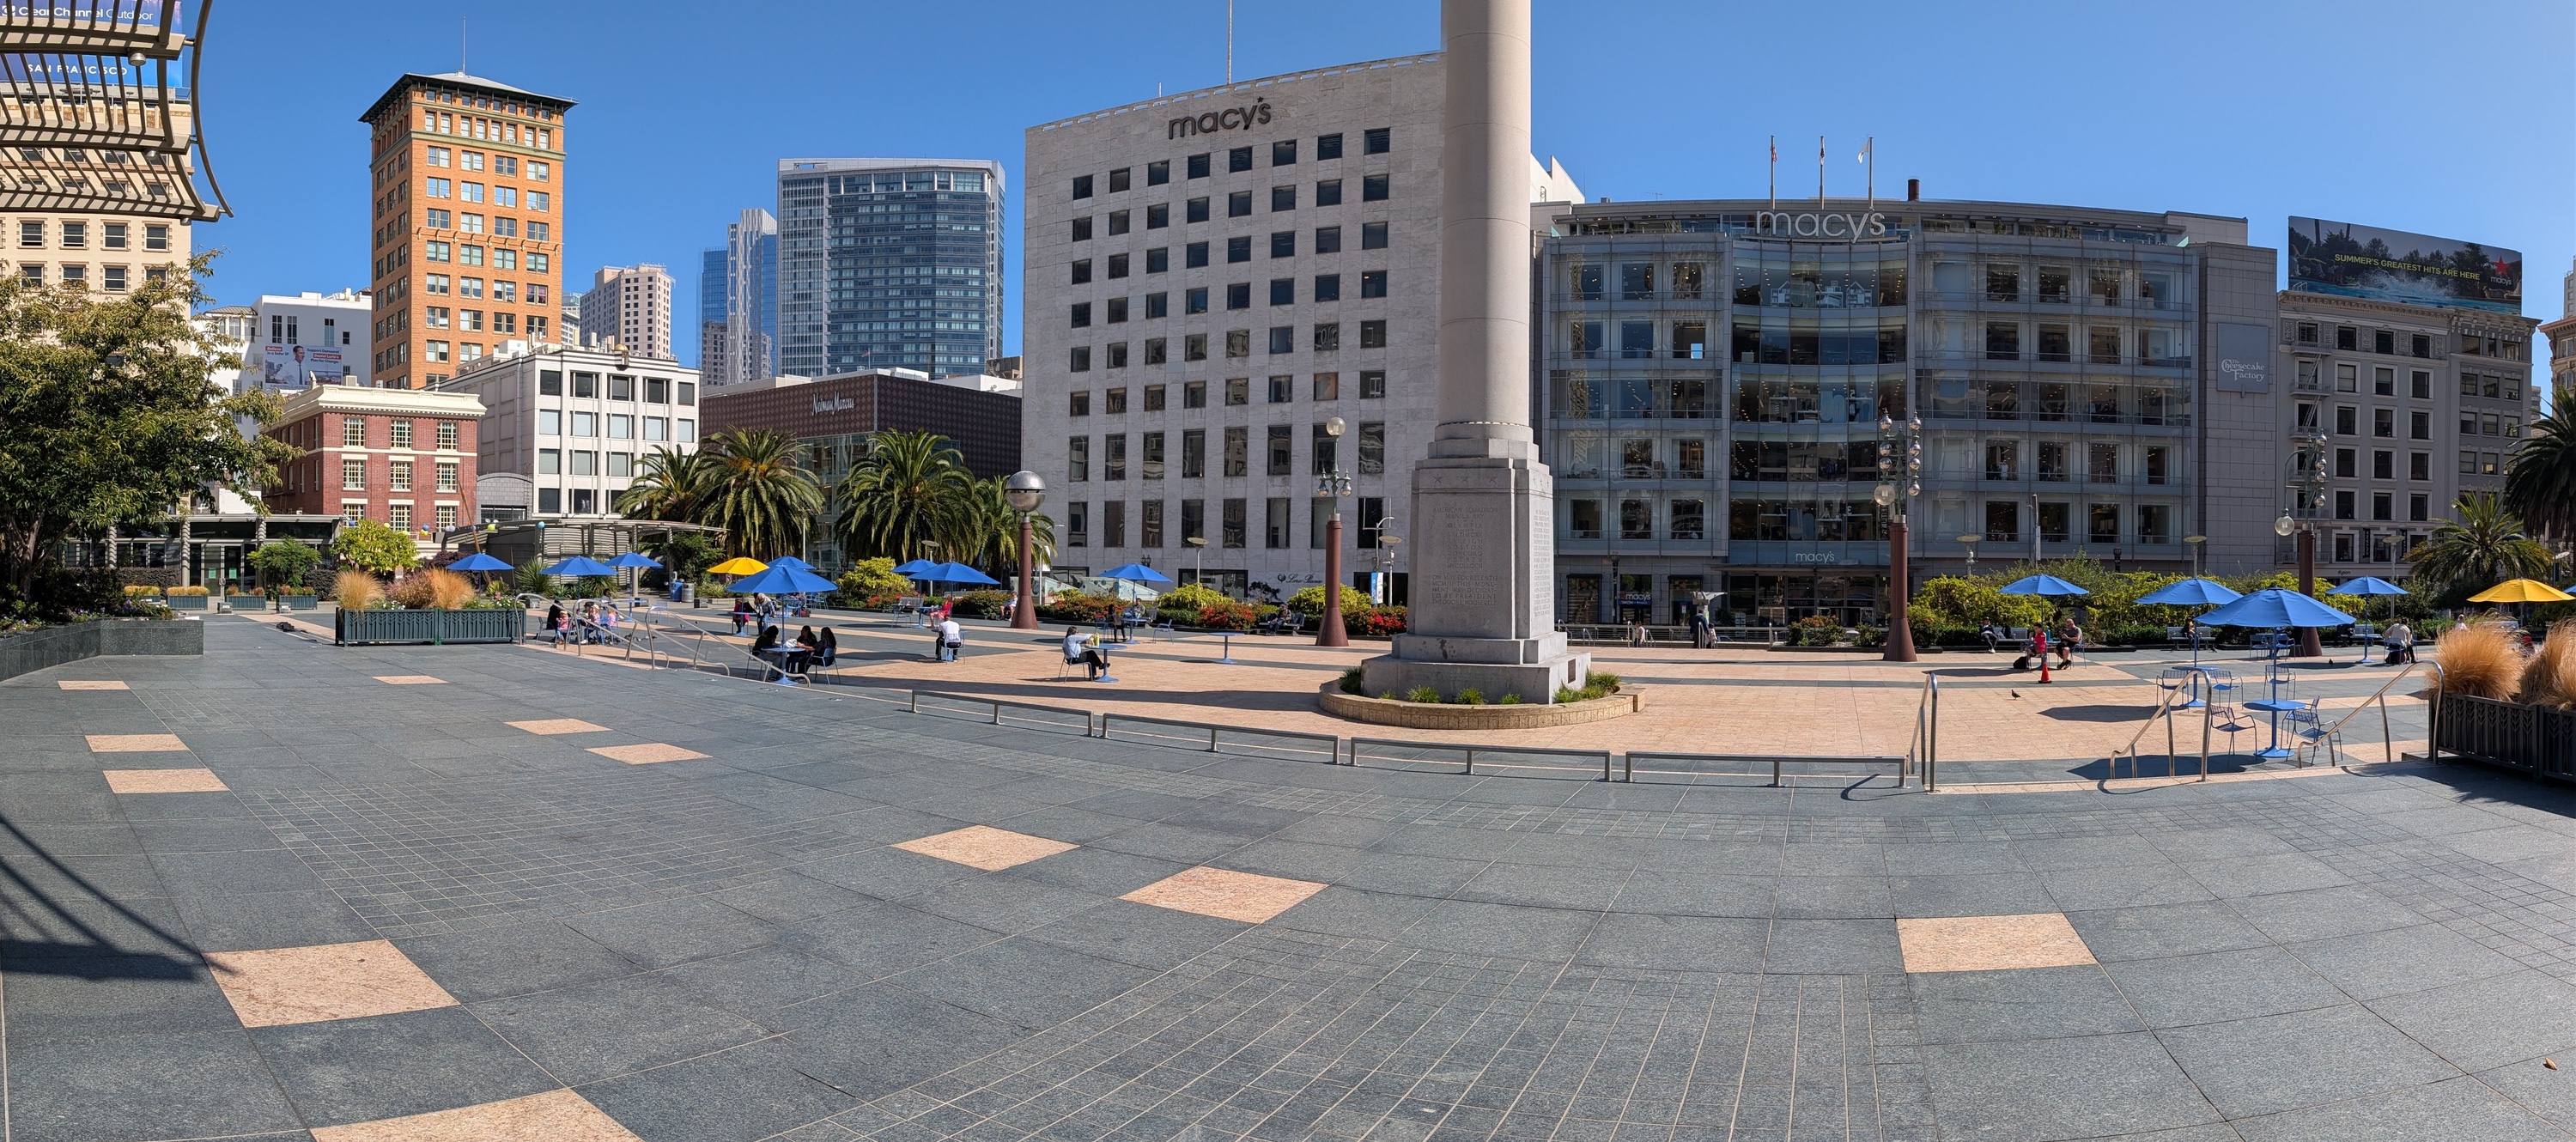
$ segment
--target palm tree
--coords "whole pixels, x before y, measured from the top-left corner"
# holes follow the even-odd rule
[[[693,522],[721,474],[722,465],[718,453],[712,449],[683,453],[661,446],[639,460],[637,479],[615,499],[615,508],[628,518]]]
[[[799,467],[799,449],[787,435],[771,430],[744,429],[710,435],[707,442],[714,452],[715,477],[696,513],[698,522],[725,529],[728,554],[765,558],[799,549],[811,518],[824,504],[824,495],[812,475]]]
[[[967,561],[995,574],[1016,574],[1019,564],[1019,514],[1009,507],[1005,494],[1005,478],[993,477],[973,482],[971,497],[971,518],[968,530],[960,537]],[[1030,518],[1035,565],[1050,564],[1057,550],[1052,520],[1048,516],[1033,513]]]
[[[2565,545],[2576,541],[2576,412],[2569,403],[2576,400],[2576,386],[2559,386],[2552,397],[2549,413],[2532,424],[2530,434],[2523,440],[2508,469],[2504,495],[2506,505],[2534,529]]]
[[[2454,504],[2456,519],[2442,521],[2430,540],[2408,555],[2418,577],[2447,587],[2446,594],[2471,593],[2510,578],[2546,576],[2552,567],[2553,557],[2545,546],[2524,536],[2522,521],[2504,507],[2495,493],[2468,493]]]
[[[974,479],[960,462],[955,443],[934,433],[885,430],[871,435],[866,453],[835,491],[841,511],[835,524],[843,550],[853,559],[884,556],[903,562],[926,556],[932,541],[954,554],[973,555]]]

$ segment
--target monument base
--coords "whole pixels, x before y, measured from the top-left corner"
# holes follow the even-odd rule
[[[1564,635],[1557,633],[1546,639],[1454,639],[1397,637],[1398,652],[1365,660],[1362,664],[1364,693],[1373,697],[1391,694],[1401,698],[1420,686],[1437,690],[1445,701],[1453,701],[1464,689],[1477,689],[1489,703],[1500,701],[1505,694],[1517,694],[1525,703],[1551,704],[1559,686],[1580,690],[1589,678],[1591,655],[1587,652],[1566,652]],[[1416,652],[1438,649],[1453,652],[1446,656],[1427,654],[1417,657],[1406,655],[1408,640]],[[1553,654],[1542,651],[1552,638]]]

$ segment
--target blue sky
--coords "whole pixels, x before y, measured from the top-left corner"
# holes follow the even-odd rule
[[[2286,215],[2299,214],[2472,240],[2525,253],[2525,314],[2555,319],[2576,236],[2576,6],[2557,0],[2401,4],[2190,0],[2149,6],[2050,3],[1774,5],[1540,0],[1536,15],[1535,149],[1560,157],[1589,194],[1619,199],[1751,196],[1764,193],[1767,137],[1780,136],[1782,192],[1813,186],[1813,139],[1828,137],[1830,190],[1860,192],[1859,145],[1875,135],[1882,193],[1920,177],[1927,195],[2247,216],[2257,243],[2279,247]],[[697,258],[742,206],[773,207],[778,157],[901,155],[1000,159],[1016,184],[1026,126],[1223,79],[1223,0],[960,4],[619,1],[410,4],[254,0],[217,7],[201,92],[214,168],[239,216],[198,230],[198,248],[224,248],[211,288],[218,300],[367,284],[364,110],[401,72],[454,70],[463,14],[473,73],[570,99],[565,284],[578,290],[601,265],[662,262],[680,281],[674,348],[692,360]],[[1235,75],[1245,78],[1438,48],[1435,0],[1243,2],[1236,12]],[[1018,207],[1010,214],[1008,346],[1018,345]]]

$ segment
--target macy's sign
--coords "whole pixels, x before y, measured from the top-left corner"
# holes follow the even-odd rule
[[[1884,214],[1876,211],[1859,213],[1759,211],[1755,213],[1754,230],[1756,234],[1789,237],[1818,237],[1852,239],[1884,237],[1889,233]]]

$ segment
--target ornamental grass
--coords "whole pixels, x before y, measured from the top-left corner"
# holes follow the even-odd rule
[[[346,611],[362,611],[384,598],[383,588],[373,575],[363,571],[345,570],[338,573],[334,581],[333,596],[340,609]]]
[[[2439,691],[2502,701],[2512,701],[2520,687],[2525,664],[2507,624],[2499,619],[2486,618],[2462,623],[2441,633],[2434,642],[2434,654],[2440,668]],[[2421,696],[2431,697],[2436,691],[2429,687]]]
[[[441,568],[424,571],[420,576],[428,580],[432,607],[440,609],[463,609],[475,600],[476,590],[472,582],[462,573]]]
[[[2576,619],[2566,619],[2548,627],[2546,640],[2524,664],[2520,680],[2520,702],[2562,710],[2576,709]]]

